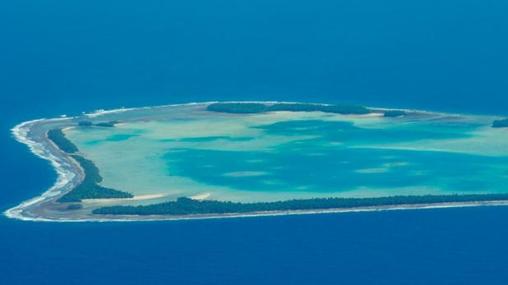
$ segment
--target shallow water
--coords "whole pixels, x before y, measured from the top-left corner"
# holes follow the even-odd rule
[[[239,1],[153,1],[44,0],[40,1],[0,1],[0,155],[0,207],[4,210],[43,192],[55,181],[55,174],[48,163],[35,157],[22,145],[13,140],[9,131],[14,125],[29,119],[79,113],[98,109],[218,100],[279,100],[333,103],[350,102],[374,106],[402,107],[451,112],[508,115],[508,37],[508,1],[497,0],[359,1],[322,0],[318,1],[278,0]],[[394,212],[159,223],[104,224],[73,224],[29,223],[0,218],[0,284],[308,284],[508,284],[508,218],[508,207]],[[449,143],[446,147],[470,152],[487,151],[471,139],[468,144]],[[435,147],[422,143],[399,146],[405,148]]]
[[[372,197],[401,195],[485,193],[505,193],[508,180],[508,131],[491,128],[493,117],[435,114],[415,115],[402,118],[387,118],[371,116],[353,116],[335,115],[316,112],[284,112],[249,115],[229,115],[203,111],[196,111],[176,120],[171,115],[186,107],[172,107],[166,116],[142,122],[123,123],[114,128],[74,128],[66,131],[67,135],[87,157],[94,161],[101,170],[105,186],[129,192],[135,195],[162,194],[166,196],[155,201],[168,200],[183,196],[205,196],[209,199],[247,202],[268,201],[323,197]]]

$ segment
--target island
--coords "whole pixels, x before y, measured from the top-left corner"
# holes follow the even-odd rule
[[[8,217],[36,221],[144,221],[325,213],[497,205],[508,205],[508,190],[504,186],[508,181],[508,133],[500,129],[507,123],[492,116],[459,115],[425,111],[366,107],[358,105],[287,102],[207,102],[102,111],[82,115],[30,121],[17,126],[11,130],[18,141],[27,145],[34,154],[50,162],[56,171],[58,179],[52,189],[5,212]]]

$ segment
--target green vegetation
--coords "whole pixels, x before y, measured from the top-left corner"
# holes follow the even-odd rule
[[[504,119],[502,120],[498,120],[494,121],[492,127],[495,128],[508,128],[508,119]]]
[[[85,177],[83,182],[75,188],[61,197],[58,201],[61,202],[79,202],[83,199],[96,199],[119,198],[131,198],[134,196],[132,194],[108,188],[98,185],[98,183],[102,182],[102,178],[100,175],[99,170],[92,161],[86,159],[81,156],[77,155],[71,155],[81,166],[85,173]]]
[[[78,126],[83,127],[89,127],[93,126],[93,123],[89,121],[80,121],[79,123],[78,121]]]
[[[116,121],[110,121],[108,122],[104,122],[96,123],[95,126],[100,127],[116,127],[114,126],[120,122]]]
[[[48,137],[52,142],[56,144],[58,148],[67,153],[78,162],[85,172],[85,177],[83,182],[75,188],[61,197],[58,201],[61,202],[79,202],[83,199],[95,199],[118,198],[133,198],[132,194],[104,187],[97,185],[102,181],[102,177],[100,175],[99,170],[92,161],[86,159],[81,156],[76,154],[79,150],[72,142],[65,137],[65,135],[61,129],[53,129],[48,132]],[[76,206],[69,206],[69,209]]]
[[[67,153],[74,153],[78,152],[78,148],[70,141],[65,137],[65,135],[61,129],[55,129],[48,131],[47,137],[48,135],[48,137],[58,148]]]
[[[398,110],[389,110],[384,112],[384,117],[391,118],[401,117],[406,115],[408,114],[404,111]]]
[[[241,114],[254,113],[261,113],[277,111],[291,111],[298,112],[296,111],[306,112],[319,111],[328,113],[345,114],[354,114],[361,115],[370,113],[371,111],[365,107],[353,105],[327,105],[304,103],[277,103],[273,104],[255,103],[215,103],[208,105],[207,110],[210,111],[217,112]]]
[[[388,206],[393,205],[408,205],[459,202],[491,201],[508,200],[508,194],[473,194],[469,195],[436,195],[414,196],[400,196],[373,198],[334,198],[294,200],[275,202],[242,203],[215,201],[199,201],[186,198],[180,198],[175,201],[143,206],[115,206],[99,208],[93,211],[94,214],[111,215],[176,215],[221,214],[248,213],[279,211],[311,210],[344,209],[362,207]]]
[[[95,126],[100,127],[116,127],[114,126],[120,122],[117,121],[101,122],[94,124],[93,122],[84,120],[85,121],[79,121],[78,124],[79,127],[91,127]]]

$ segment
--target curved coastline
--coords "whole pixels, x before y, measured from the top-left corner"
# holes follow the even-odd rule
[[[85,221],[95,221],[98,219],[82,219],[78,220],[68,219],[61,219],[57,220],[43,217],[35,217],[24,214],[24,211],[36,205],[65,193],[64,187],[69,186],[77,175],[81,174],[82,170],[78,173],[71,171],[72,167],[64,167],[65,162],[62,158],[63,153],[56,154],[47,149],[43,144],[30,138],[29,134],[32,127],[36,124],[41,124],[53,122],[73,120],[78,116],[66,117],[48,119],[46,118],[36,119],[23,122],[15,126],[10,130],[15,140],[27,146],[32,154],[40,158],[49,162],[57,175],[57,179],[53,185],[39,196],[26,200],[14,207],[7,210],[3,213],[5,217],[26,221],[68,222]],[[90,113],[83,113],[83,116],[90,118],[96,118],[105,115],[112,114],[116,114],[129,111],[142,110],[147,110],[155,108],[173,107],[182,106],[215,103],[213,102],[204,102],[203,103],[195,102],[183,104],[173,104],[157,106],[150,106],[134,108],[120,108],[108,110],[104,110],[100,109]]]
[[[88,216],[74,219],[66,218],[56,218],[26,214],[29,209],[50,201],[72,189],[82,178],[84,172],[70,162],[68,155],[61,151],[54,151],[45,144],[30,137],[30,133],[33,128],[39,125],[62,122],[70,122],[80,117],[75,116],[50,119],[40,119],[23,122],[11,129],[11,133],[17,141],[26,145],[34,155],[50,162],[57,175],[56,183],[39,196],[29,199],[14,207],[5,211],[4,215],[10,218],[26,221],[51,222],[101,222],[152,221],[177,220],[231,218],[290,215],[324,214],[339,213],[408,210],[489,206],[508,206],[508,201],[457,202],[428,204],[396,205],[369,207],[346,208],[315,210],[303,210],[262,212],[235,214],[220,214],[177,216],[149,216],[145,217],[137,216],[121,216],[108,218]],[[203,105],[218,103],[216,100],[209,102],[199,102],[135,108],[123,108],[108,110],[100,110],[90,113],[85,113],[82,115],[91,118],[95,118],[107,115],[132,111],[149,110],[168,107]],[[456,116],[463,115],[407,109],[398,109],[403,111]],[[259,101],[227,101],[233,103],[299,103],[297,102]],[[373,110],[393,110],[386,108],[369,108]],[[320,106],[329,104],[316,104]]]
[[[48,160],[57,174],[57,179],[53,186],[50,188],[40,196],[27,200],[16,206],[4,212],[5,216],[12,218],[23,220],[38,221],[51,221],[50,219],[46,219],[42,217],[30,217],[23,214],[24,210],[47,199],[52,198],[58,195],[62,194],[62,188],[70,183],[76,177],[76,173],[70,171],[63,167],[63,161],[49,151],[40,143],[32,140],[29,136],[30,127],[34,124],[53,120],[61,120],[59,119],[39,119],[35,120],[24,122],[14,127],[11,131],[15,139],[19,142],[27,145],[31,152],[41,159]]]

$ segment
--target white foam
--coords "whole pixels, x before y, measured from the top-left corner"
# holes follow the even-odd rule
[[[88,117],[91,118],[95,118],[106,115],[111,114],[116,114],[125,112],[130,111],[149,110],[153,109],[171,107],[187,106],[200,105],[206,105],[214,103],[218,103],[220,101],[211,101],[209,102],[196,102],[177,104],[173,104],[154,106],[146,106],[142,107],[126,108],[124,107],[120,108],[107,110],[101,109],[96,110],[90,113],[84,113],[83,115]]]
[[[200,220],[229,219],[265,217],[289,216],[312,215],[333,214],[356,213],[383,212],[388,211],[426,210],[439,209],[467,208],[476,207],[503,207],[508,206],[508,201],[488,201],[486,202],[469,202],[449,203],[431,204],[399,205],[372,207],[363,207],[344,209],[339,208],[335,209],[309,210],[280,211],[248,213],[244,214],[227,214],[205,215],[173,216],[134,216],[131,218],[122,217],[113,219],[109,218],[77,219],[68,219],[64,218],[60,219],[34,218],[23,218],[21,220],[43,222],[59,222],[63,223],[72,222],[129,222],[144,221],[148,222],[165,221]]]
[[[50,162],[57,174],[57,179],[54,185],[40,196],[24,201],[19,205],[4,212],[4,215],[10,218],[14,218],[24,220],[46,220],[43,218],[34,218],[23,215],[23,210],[33,205],[55,196],[61,194],[62,188],[73,180],[76,174],[64,167],[64,162],[49,151],[40,143],[31,140],[29,136],[30,128],[37,123],[65,120],[67,119],[41,119],[24,122],[14,127],[11,131],[16,140],[28,146],[31,152],[37,156]]]
[[[92,112],[82,114],[90,118],[95,118],[106,115],[111,114],[116,114],[125,112],[130,111],[147,110],[160,108],[175,107],[186,106],[203,105],[205,106],[210,104],[219,103],[247,103],[270,104],[308,104],[320,106],[329,106],[332,104],[318,103],[305,103],[293,101],[207,101],[203,102],[195,102],[176,104],[170,104],[154,106],[150,106],[127,108],[124,107],[120,108],[107,110],[103,109],[98,109]]]
[[[63,219],[26,216],[23,213],[24,210],[36,204],[61,194],[65,186],[67,185],[75,178],[76,174],[72,172],[70,167],[64,167],[65,162],[46,149],[42,143],[31,140],[29,136],[30,128],[35,124],[45,122],[50,122],[73,119],[76,117],[61,117],[61,118],[49,119],[40,119],[24,122],[14,127],[11,131],[16,140],[28,146],[31,152],[37,156],[50,162],[57,174],[57,179],[54,185],[40,196],[24,201],[19,205],[4,212],[4,215],[8,217],[26,221],[51,222],[113,222],[144,221],[179,220],[203,219],[236,218],[267,216],[294,215],[320,214],[335,213],[363,212],[428,209],[465,207],[490,206],[508,206],[508,201],[472,202],[414,205],[400,205],[377,207],[370,207],[345,209],[286,211],[266,212],[247,214],[215,215],[205,216],[173,217],[142,217],[106,219],[102,218],[84,219]],[[208,102],[195,102],[180,104],[174,104],[133,108],[123,108],[108,110],[101,109],[91,113],[83,114],[91,119],[105,115],[120,113],[129,111],[144,110],[172,107],[200,105],[207,105],[215,103],[260,103],[271,104],[284,103],[289,104],[302,102],[274,101],[210,101]],[[444,114],[446,113],[431,112],[419,110],[405,109],[396,109],[411,112],[415,112],[433,114]],[[376,110],[395,110],[384,108],[369,108]],[[311,103],[310,104],[327,106],[331,104]]]
[[[11,129],[11,133],[17,141],[28,146],[31,152],[42,159],[49,161],[52,166],[55,170],[57,174],[57,179],[53,186],[41,195],[22,202],[21,204],[9,209],[3,213],[6,217],[28,221],[56,221],[56,220],[39,217],[24,216],[23,211],[32,206],[43,201],[56,196],[62,194],[63,188],[75,178],[76,174],[69,170],[70,168],[64,167],[64,162],[45,148],[43,144],[30,139],[29,134],[31,127],[35,124],[46,122],[51,122],[67,120],[76,118],[75,117],[65,117],[47,119],[43,118],[24,122]],[[205,105],[215,102],[208,102],[202,103],[192,102],[192,103],[158,106],[134,108],[123,108],[108,110],[98,110],[92,113],[84,114],[90,118],[94,118],[105,115],[137,110],[178,106],[195,105]]]
[[[120,113],[128,111],[136,110],[136,108],[118,108],[120,109],[115,109],[109,110],[99,109],[91,113],[85,113],[84,115],[90,118],[94,118],[105,115],[112,114]]]

